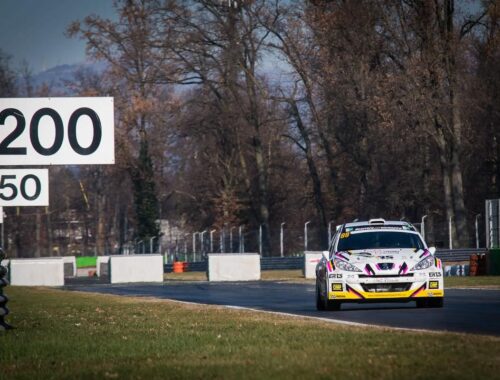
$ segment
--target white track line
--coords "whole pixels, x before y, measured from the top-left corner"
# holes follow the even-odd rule
[[[187,301],[181,301],[179,300],[162,298],[161,299],[188,305],[207,306],[238,310],[249,311],[293,318],[298,319],[304,319],[317,320],[319,321],[355,327],[359,327],[383,329],[412,332],[438,334],[444,334],[448,333],[451,334],[466,335],[469,333],[464,333],[449,331],[443,331],[424,329],[397,327],[374,324],[361,323],[328,318],[295,314],[283,312],[271,311],[246,307],[230,305],[206,304]],[[471,335],[477,335],[476,333]]]
[[[500,289],[500,287],[453,287],[449,288],[445,288],[445,290],[478,290],[485,291],[483,290],[492,291],[499,291]]]

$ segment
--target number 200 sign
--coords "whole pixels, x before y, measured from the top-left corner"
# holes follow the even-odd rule
[[[68,165],[91,164],[114,164],[114,118],[113,97],[76,97],[74,98],[0,98],[0,166],[21,165]]]

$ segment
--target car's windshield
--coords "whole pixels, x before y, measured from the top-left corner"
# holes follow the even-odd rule
[[[337,251],[344,251],[369,249],[392,248],[404,248],[423,249],[424,247],[423,243],[417,234],[393,231],[368,231],[364,232],[345,232],[341,234],[337,247]]]

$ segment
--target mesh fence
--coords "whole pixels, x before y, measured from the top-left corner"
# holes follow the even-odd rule
[[[222,230],[209,229],[204,233],[197,232],[193,234],[185,234],[185,237],[175,240],[163,242],[161,247],[169,262],[176,260],[189,261],[199,261],[205,259],[208,253],[231,253],[248,252],[259,253],[264,257],[288,257],[304,255],[304,251],[320,251],[328,249],[329,238],[335,231],[335,225],[328,233],[328,227],[320,228],[312,223],[301,227],[288,227],[272,226],[269,230],[267,242],[264,228],[242,229],[235,227]],[[413,223],[416,229],[424,236],[428,246],[434,246],[440,249],[485,247],[486,239],[485,218],[478,215],[467,220],[466,233],[458,238],[453,225],[453,219],[451,222],[445,218],[427,218],[422,226],[421,221]]]

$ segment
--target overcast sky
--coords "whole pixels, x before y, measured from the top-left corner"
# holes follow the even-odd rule
[[[112,0],[0,0],[0,49],[12,57],[11,64],[14,69],[25,59],[34,73],[62,64],[83,62],[85,58],[85,44],[80,40],[73,38],[69,39],[64,35],[67,27],[72,21],[79,20],[90,14],[96,14],[106,18],[112,18],[114,13]]]

